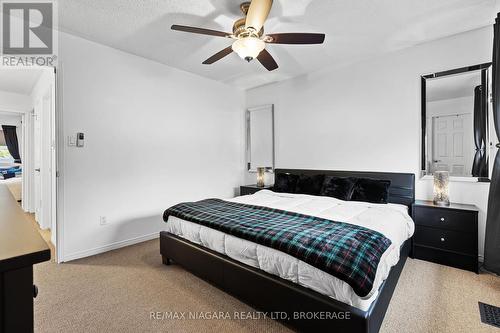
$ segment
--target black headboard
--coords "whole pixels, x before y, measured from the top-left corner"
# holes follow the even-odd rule
[[[283,169],[275,169],[274,173],[288,173],[296,175],[302,175],[300,174],[311,175],[323,174],[325,175],[343,177],[349,177],[368,178],[380,180],[390,180],[391,184],[389,188],[389,193],[388,202],[393,203],[407,205],[410,209],[411,213],[411,206],[415,200],[415,175],[408,173],[389,173],[377,172],[355,171],[344,171],[322,170]]]

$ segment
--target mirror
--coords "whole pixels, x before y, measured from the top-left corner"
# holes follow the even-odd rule
[[[246,113],[247,145],[247,163],[248,171],[256,173],[257,167],[262,167],[266,168],[266,171],[274,171],[275,154],[274,141],[274,105],[267,105],[248,109]]]
[[[489,114],[492,108],[489,101],[491,82],[491,63],[456,69],[422,76],[422,147],[421,166],[423,175],[431,175],[436,171],[449,171],[451,177],[474,177],[481,181],[487,181],[489,177],[489,161],[488,148],[490,144],[489,137]]]

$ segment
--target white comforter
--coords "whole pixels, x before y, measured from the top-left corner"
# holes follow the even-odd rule
[[[4,180],[0,180],[0,184],[5,184],[17,202],[18,201],[22,200],[22,178],[20,177],[13,177],[15,178],[11,178]]]
[[[325,197],[296,194],[276,193],[268,190],[262,190],[255,194],[228,199],[227,201],[270,207],[319,217],[331,220],[363,226],[381,233],[392,241],[392,245],[386,250],[379,263],[372,291],[365,297],[359,297],[347,283],[288,254],[193,223],[174,217],[169,217],[166,230],[171,233],[230,257],[238,261],[260,269],[306,287],[363,310],[367,310],[378,295],[378,288],[387,277],[391,268],[398,262],[401,245],[414,233],[414,223],[408,214],[406,206],[393,204],[374,204],[350,201],[344,201],[329,197]]]

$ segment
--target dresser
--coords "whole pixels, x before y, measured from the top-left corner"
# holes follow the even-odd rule
[[[0,185],[0,333],[17,333],[34,332],[34,299],[37,295],[38,290],[33,281],[33,265],[50,259],[50,249],[32,224],[25,217],[21,208],[5,185]]]
[[[260,187],[255,184],[256,185],[248,185],[240,186],[240,195],[248,195],[253,194],[261,190],[266,189],[272,189],[272,185],[265,185],[264,187]]]
[[[436,205],[431,201],[423,201],[417,200],[413,206],[413,210],[415,225],[415,233],[413,237],[413,254],[414,258],[430,261],[441,264],[471,271],[478,273],[478,209],[475,205],[455,204],[450,204],[450,206],[440,206]]]

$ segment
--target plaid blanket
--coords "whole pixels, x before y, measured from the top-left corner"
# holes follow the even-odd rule
[[[359,226],[271,208],[230,202],[218,199],[208,199],[203,201],[181,203],[170,208],[165,211],[163,217],[165,222],[171,216],[195,223],[284,252],[319,269],[324,271],[348,283],[360,297],[367,296],[372,290],[377,268],[382,255],[392,242],[378,232]]]

